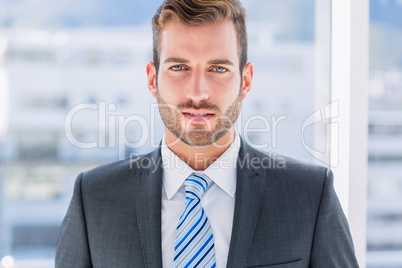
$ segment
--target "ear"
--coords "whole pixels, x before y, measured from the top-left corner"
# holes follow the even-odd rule
[[[146,69],[147,75],[148,87],[153,97],[156,99],[157,94],[156,93],[157,89],[156,84],[156,69],[154,63],[151,61],[147,63]]]
[[[243,69],[242,82],[242,99],[243,101],[246,97],[251,88],[253,75],[253,64],[250,62],[246,64]]]

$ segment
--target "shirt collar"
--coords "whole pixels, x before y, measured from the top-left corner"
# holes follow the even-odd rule
[[[202,173],[209,177],[210,179],[230,196],[234,199],[236,188],[237,166],[237,160],[240,147],[240,138],[238,133],[235,129],[235,136],[234,140],[227,150],[215,161],[206,169],[203,171],[195,171],[186,163],[169,149],[165,140],[165,135],[163,136],[161,146],[161,154],[163,166],[163,174],[162,179],[163,185],[166,195],[169,200],[173,197],[183,184],[186,179],[193,173]]]

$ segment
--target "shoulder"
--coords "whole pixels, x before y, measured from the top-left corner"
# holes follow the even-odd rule
[[[266,200],[265,203],[270,204],[274,202],[281,204],[286,204],[286,206],[297,208],[301,211],[309,210],[313,211],[317,211],[323,197],[337,201],[333,186],[333,177],[330,168],[300,160],[287,156],[275,153],[265,152],[252,148],[251,151],[253,151],[250,155],[262,160],[260,169],[257,169],[263,174],[265,195]]]
[[[136,156],[106,164],[102,165],[86,171],[80,174],[81,180],[81,184],[87,187],[92,187],[101,186],[102,188],[106,188],[111,184],[115,185],[119,183],[123,185],[127,183],[132,182],[140,176],[143,176],[144,172],[147,172],[153,168],[158,165],[158,156],[159,150],[158,148],[153,151],[146,154]]]
[[[246,142],[242,138],[242,142],[241,149],[239,155],[240,156],[239,161],[245,162],[244,165],[248,163],[250,164],[255,163],[259,167],[266,170],[275,170],[279,173],[285,174],[319,176],[326,176],[331,172],[327,167],[291,157],[274,152],[270,151],[268,152],[257,149],[253,147]]]
[[[267,152],[256,149],[244,142],[241,155],[239,159],[239,164],[245,166],[249,165],[253,169],[260,170],[265,174],[265,178],[271,182],[269,183],[282,187],[288,186],[291,187],[299,187],[300,189],[311,188],[323,188],[329,179],[332,184],[332,173],[328,167],[312,163],[273,152]]]
[[[279,154],[275,154],[272,161],[274,162],[279,169],[281,173],[297,176],[320,177],[326,177],[330,171],[329,168],[318,164],[316,164],[299,159],[293,158],[292,157]]]

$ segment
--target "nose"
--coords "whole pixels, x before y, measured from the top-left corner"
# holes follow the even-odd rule
[[[209,95],[209,88],[207,78],[205,73],[200,70],[193,70],[188,86],[186,93],[187,100],[188,99],[190,99],[194,101],[194,102],[198,102],[204,100],[208,100],[210,96]]]

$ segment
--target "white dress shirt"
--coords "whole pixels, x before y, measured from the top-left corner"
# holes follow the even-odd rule
[[[202,198],[201,203],[210,223],[213,233],[215,246],[216,268],[222,268],[226,267],[232,230],[234,212],[236,185],[236,165],[238,154],[240,147],[240,138],[236,131],[234,140],[228,149],[204,171],[195,171],[170,150],[166,145],[165,136],[163,137],[162,142],[161,155],[163,163],[162,190],[162,228],[161,232],[162,238],[162,252],[163,268],[173,268],[175,237],[178,221],[185,208],[186,197],[183,182],[193,173],[202,173],[209,177],[214,183],[206,192]]]

